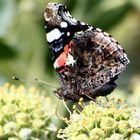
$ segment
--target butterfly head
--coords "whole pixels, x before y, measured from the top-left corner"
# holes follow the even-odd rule
[[[47,8],[46,6],[45,12],[44,14],[46,27],[45,27],[47,32],[51,31],[52,29],[57,28],[60,30],[64,30],[68,27],[73,25],[77,25],[77,20],[71,16],[67,9],[64,5],[56,3],[48,3]]]

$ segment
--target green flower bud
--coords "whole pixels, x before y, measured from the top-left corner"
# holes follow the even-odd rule
[[[127,112],[123,112],[123,111],[115,115],[115,120],[119,121],[122,120],[128,120],[130,116],[129,115]]]
[[[128,121],[121,120],[120,122],[119,120],[118,127],[119,131],[121,134],[126,133],[128,128],[130,128],[130,126],[128,122]]]
[[[13,104],[8,104],[4,105],[1,109],[1,112],[6,115],[14,115],[12,114],[16,113],[17,109],[17,106]]]
[[[128,120],[130,116],[129,117],[129,113],[125,113],[125,111],[122,115],[122,120]]]
[[[103,139],[104,137],[104,131],[102,129],[98,128],[95,128],[91,130],[89,136],[90,134],[90,138],[96,140]]]
[[[91,122],[87,124],[86,129],[88,130],[92,130],[94,127],[94,122]]]
[[[16,118],[15,116],[16,120],[16,122],[20,125],[29,125],[29,115],[26,113],[21,113],[23,112],[16,114]]]
[[[44,114],[44,112],[43,111],[39,109],[35,109],[34,112],[32,112],[33,119],[34,118],[38,119],[43,118]]]
[[[8,134],[14,134],[17,130],[18,132],[19,126],[17,123],[13,122],[7,122],[4,126],[3,128],[5,133]]]
[[[34,128],[38,129],[43,127],[44,125],[45,127],[45,122],[44,121],[39,119],[34,119],[36,120],[33,120],[32,124]]]
[[[140,127],[137,127],[133,128],[133,133],[135,133],[140,134]]]
[[[113,118],[107,117],[102,117],[101,120],[100,126],[101,128],[106,130],[112,128],[114,128],[115,124],[116,126],[116,122]]]

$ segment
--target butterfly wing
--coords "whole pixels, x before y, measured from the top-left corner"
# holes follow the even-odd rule
[[[74,46],[73,56],[76,56],[77,61],[76,64],[78,68],[77,71],[78,74],[79,72],[82,76],[83,70],[84,68],[85,70],[83,76],[88,79],[88,81],[93,88],[95,88],[101,86],[102,86],[107,83],[114,77],[124,71],[126,67],[129,63],[129,59],[128,59],[126,54],[124,50],[116,40],[112,37],[99,29],[94,29],[90,30],[90,29],[83,32],[79,33],[76,34],[74,38],[75,48]]]
[[[72,100],[70,96],[70,94],[76,100],[80,98],[78,97],[88,97],[89,99],[93,99],[99,96],[110,94],[116,86],[117,85],[113,82],[117,79],[117,77],[121,72],[125,70],[126,66],[129,64],[129,60],[124,50],[120,45],[115,39],[105,32],[104,32],[99,29],[93,28],[94,29],[89,29],[83,32],[77,32],[73,38],[72,41],[72,45],[71,49],[69,53],[74,61],[74,63],[70,63],[69,65],[65,65],[64,70],[64,79],[67,90],[64,96],[69,99]],[[60,90],[62,90],[63,89],[59,89],[59,94],[61,94],[65,92]]]

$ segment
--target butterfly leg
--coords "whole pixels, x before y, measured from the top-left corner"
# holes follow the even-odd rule
[[[61,87],[64,87],[62,88],[66,89],[65,82],[64,82],[62,74],[57,71],[56,70],[58,77],[58,79],[60,83]]]
[[[95,99],[97,98],[94,98],[86,94],[85,95],[85,96],[97,104],[102,107],[108,107],[104,105],[97,100]]]
[[[105,96],[106,102],[109,102],[109,100],[107,96]]]

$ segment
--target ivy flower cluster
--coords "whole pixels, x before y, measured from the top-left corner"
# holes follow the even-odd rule
[[[140,139],[140,116],[136,116],[135,110],[134,107],[128,107],[126,103],[123,99],[115,99],[113,98],[106,102],[103,97],[98,99],[98,103],[92,102],[91,102],[87,105],[86,106],[80,98],[79,104],[79,108],[74,105],[72,114],[71,114],[69,119],[66,118],[64,119],[67,124],[67,125],[64,129],[60,129],[58,134],[58,138],[60,138],[64,140],[124,140],[122,139],[129,140],[136,140]]]
[[[53,123],[55,118],[52,116],[54,116],[53,111],[53,106],[51,100],[43,94],[39,93],[34,87],[27,89],[23,86],[20,86],[16,88],[14,85],[6,84],[2,87],[0,87],[0,139],[3,140],[43,140],[50,139],[56,135],[57,128],[55,124]]]

